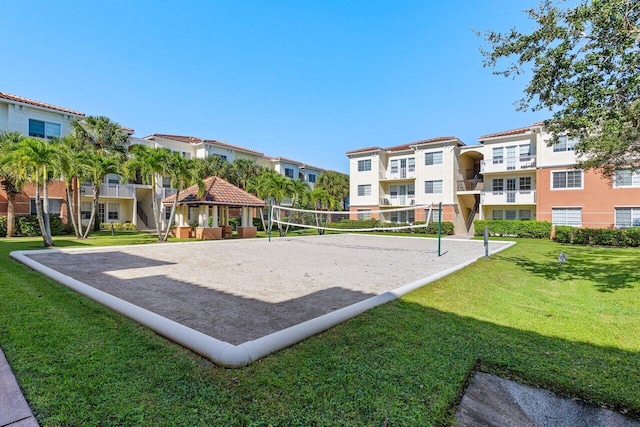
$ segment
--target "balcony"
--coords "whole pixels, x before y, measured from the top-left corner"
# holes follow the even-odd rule
[[[100,186],[100,197],[125,198],[134,198],[135,194],[135,186],[128,184],[104,184]],[[93,189],[92,185],[82,184],[80,187],[80,191],[81,195],[86,196],[93,196]]]
[[[407,169],[401,169],[395,170],[381,172],[379,178],[384,181],[393,180],[410,180],[415,179],[416,175],[415,170],[411,171]]]
[[[415,205],[415,196],[397,195],[399,196],[387,196],[380,199],[380,206],[398,207],[403,206],[410,206]]]
[[[504,205],[515,204],[519,205],[536,204],[536,194],[535,190],[516,190],[514,191],[485,191],[481,193],[481,203],[485,205]]]
[[[483,181],[480,177],[480,179],[476,179],[458,180],[457,183],[457,191],[461,192],[468,191],[483,191]]]
[[[177,194],[177,189],[173,188],[162,188],[160,189],[159,198],[162,199],[172,196],[172,195]]]
[[[521,156],[513,158],[502,158],[486,159],[481,161],[481,174],[522,170],[535,169],[536,165],[536,157],[532,155],[528,155],[526,156]]]

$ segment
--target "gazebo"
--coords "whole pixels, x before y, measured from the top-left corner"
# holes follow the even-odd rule
[[[177,194],[162,199],[163,206],[171,205],[177,196],[174,233],[177,238],[189,238],[191,234],[191,226],[188,222],[189,214],[189,209],[197,208],[197,224],[195,238],[202,240],[220,239],[231,237],[232,228],[229,224],[229,209],[239,209],[241,213],[241,223],[237,230],[239,238],[252,238],[257,236],[257,228],[253,226],[254,210],[265,206],[265,202],[257,197],[233,185],[221,178],[214,176],[204,179],[204,186],[205,190],[202,196],[198,195],[199,189],[198,185],[193,185]]]

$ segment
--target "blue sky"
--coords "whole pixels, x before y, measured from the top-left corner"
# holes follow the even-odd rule
[[[386,147],[439,136],[457,136],[467,144],[475,144],[480,135],[521,127],[546,118],[546,112],[526,113],[515,111],[514,103],[521,98],[528,75],[513,80],[493,75],[491,69],[483,68],[479,49],[483,42],[472,30],[507,30],[512,27],[525,30],[532,27],[522,10],[535,4],[536,0],[360,1],[119,1],[0,1],[4,37],[0,41],[3,63],[0,69],[0,91],[78,110],[90,115],[104,115],[134,130],[140,138],[152,133],[180,134],[218,140],[340,172],[349,172],[345,151],[372,146]]]

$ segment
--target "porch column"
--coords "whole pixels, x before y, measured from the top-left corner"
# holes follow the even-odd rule
[[[246,207],[242,207],[241,210],[241,226],[243,227],[247,227],[249,226],[248,221],[248,208]]]
[[[208,228],[209,226],[209,205],[203,205],[202,208],[203,214],[202,212],[203,222],[203,227]]]
[[[213,206],[212,207],[212,219],[213,227],[218,227],[219,225],[219,216],[218,218],[219,210],[219,206],[215,205]]]
[[[198,206],[198,227],[204,227],[204,215],[203,210],[204,206],[203,205],[199,205],[201,206]]]
[[[134,194],[132,210],[133,212],[132,215],[132,221],[133,225],[137,227],[137,199],[135,196],[135,191]]]

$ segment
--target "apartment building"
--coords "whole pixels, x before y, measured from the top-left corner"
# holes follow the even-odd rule
[[[543,123],[535,123],[526,127],[480,136],[479,144],[467,146],[456,138],[437,138],[385,149],[374,147],[349,151],[345,154],[350,160],[350,186],[351,210],[356,218],[368,218],[371,210],[383,210],[388,206],[408,206],[443,202],[443,221],[453,221],[456,234],[473,233],[474,219],[549,221],[556,225],[597,228],[640,226],[640,172],[619,171],[611,181],[593,170],[586,171],[576,168],[575,140],[562,135],[551,145],[552,136],[544,127]],[[421,220],[423,212],[417,211],[403,216],[381,214],[377,219],[390,222],[409,222]]]
[[[456,194],[456,185],[459,169],[457,159],[459,149],[465,144],[456,137],[439,137],[386,148],[375,147],[353,150],[346,153],[350,163],[350,209],[354,218],[365,219],[373,217],[386,222],[412,222],[425,220],[425,209],[418,209],[414,211],[394,212],[392,208],[443,203],[443,220],[453,222],[461,233],[464,226]],[[378,216],[371,211],[382,210]],[[383,210],[391,210],[387,214]]]

